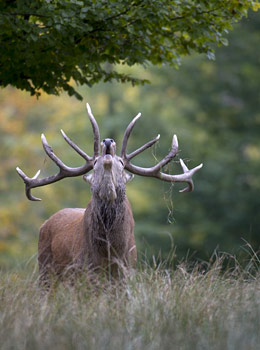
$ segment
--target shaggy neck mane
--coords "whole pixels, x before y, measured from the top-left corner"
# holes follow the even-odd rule
[[[107,236],[108,233],[113,231],[123,221],[125,213],[125,207],[124,205],[126,197],[125,190],[126,189],[118,187],[116,191],[117,197],[115,201],[111,201],[101,200],[98,196],[93,195],[92,200],[92,225],[94,232],[98,233],[103,236]]]

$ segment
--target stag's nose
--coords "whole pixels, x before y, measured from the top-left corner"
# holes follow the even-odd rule
[[[104,139],[103,142],[104,146],[105,145],[106,150],[105,154],[111,154],[111,148],[110,150],[112,143],[113,145],[114,141],[113,139],[106,138],[108,139]]]

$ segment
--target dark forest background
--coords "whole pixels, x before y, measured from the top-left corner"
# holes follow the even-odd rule
[[[81,165],[81,159],[65,143],[60,133],[61,128],[88,153],[92,153],[92,132],[85,108],[85,102],[89,102],[100,127],[102,137],[113,137],[120,144],[126,126],[139,111],[143,114],[135,128],[129,144],[129,150],[133,150],[160,133],[162,138],[157,146],[136,158],[135,164],[149,166],[166,155],[169,149],[173,133],[177,134],[180,146],[179,155],[191,168],[203,162],[204,166],[194,177],[195,189],[193,193],[179,194],[180,185],[171,185],[155,179],[136,177],[128,186],[128,196],[132,204],[136,225],[136,235],[140,261],[144,255],[150,260],[152,256],[166,258],[171,250],[175,251],[176,259],[208,260],[216,250],[234,255],[241,259],[248,256],[249,244],[256,253],[260,245],[260,226],[258,216],[260,212],[260,21],[258,13],[251,13],[229,35],[229,46],[216,49],[216,61],[211,61],[200,55],[194,55],[184,60],[179,70],[167,67],[131,68],[134,75],[151,81],[150,85],[135,87],[115,83],[99,84],[92,88],[79,88],[84,103],[66,95],[55,97],[43,94],[38,100],[10,87],[0,90],[0,178],[0,268],[8,268],[27,262],[36,257],[38,234],[41,224],[53,213],[64,207],[86,207],[90,197],[89,187],[81,178],[67,179],[60,182],[34,191],[35,195],[42,198],[42,202],[29,202],[25,196],[23,183],[14,169],[18,165],[31,177],[40,169],[43,177],[52,174],[57,170],[42,149],[40,138],[42,131],[55,151],[69,166]],[[178,157],[168,168],[169,173],[181,173]],[[118,67],[118,71],[128,71],[128,68]]]

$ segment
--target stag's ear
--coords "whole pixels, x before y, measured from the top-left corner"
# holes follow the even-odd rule
[[[83,176],[83,181],[84,179],[87,183],[92,184],[93,173],[91,173]]]
[[[126,184],[131,181],[134,177],[134,175],[132,174],[130,174],[126,172],[124,172],[125,178],[125,182]]]

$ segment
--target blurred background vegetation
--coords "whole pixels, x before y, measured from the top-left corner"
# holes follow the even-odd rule
[[[188,256],[192,259],[209,259],[215,250],[224,251],[242,258],[245,241],[249,242],[255,251],[259,250],[260,242],[259,225],[260,201],[260,19],[258,14],[250,13],[249,17],[240,23],[229,36],[229,47],[216,49],[216,62],[195,54],[184,60],[179,70],[163,66],[158,68],[150,67],[146,69],[135,67],[131,69],[135,76],[152,81],[150,85],[133,87],[129,84],[121,85],[116,83],[100,84],[92,88],[79,88],[84,103],[66,95],[59,97],[43,95],[38,99],[12,88],[5,88],[0,91],[0,137],[1,141],[0,192],[0,268],[11,268],[36,257],[39,227],[51,215],[63,207],[86,207],[90,197],[89,186],[80,178],[68,179],[32,192],[41,198],[43,202],[29,202],[25,196],[23,183],[15,171],[17,165],[32,177],[41,168],[41,177],[53,174],[57,169],[43,151],[39,134],[44,133],[55,152],[67,164],[73,166],[82,165],[82,160],[65,142],[59,132],[61,128],[90,155],[93,147],[92,134],[85,107],[85,102],[89,102],[100,127],[101,137],[114,137],[119,147],[126,126],[138,112],[142,112],[142,118],[138,122],[131,137],[128,150],[133,150],[160,133],[162,138],[157,146],[136,158],[135,164],[150,166],[163,157],[169,150],[173,133],[177,134],[180,146],[179,155],[191,168],[203,162],[205,166],[194,176],[195,192],[188,194],[180,194],[181,185],[170,185],[155,179],[136,177],[128,186],[128,196],[132,204],[136,225],[136,235],[140,261],[145,254],[150,259],[153,255],[165,258],[173,248],[178,260]],[[181,173],[178,157],[169,167],[169,173]],[[129,72],[129,68],[117,68]]]

